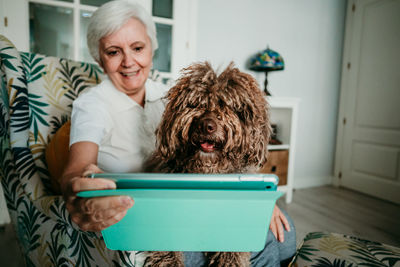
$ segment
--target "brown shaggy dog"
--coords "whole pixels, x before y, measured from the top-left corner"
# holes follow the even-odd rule
[[[185,69],[182,76],[168,94],[168,103],[164,112],[162,120],[157,131],[157,149],[148,163],[147,171],[173,173],[255,173],[266,162],[267,146],[270,136],[270,126],[267,111],[267,104],[255,79],[251,76],[240,71],[231,64],[218,77],[208,62],[195,64]],[[250,252],[207,252],[208,266],[228,266],[232,267],[249,266]],[[184,266],[182,252],[151,252],[145,263],[145,266]]]

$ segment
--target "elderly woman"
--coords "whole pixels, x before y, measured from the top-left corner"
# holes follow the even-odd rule
[[[87,41],[90,52],[93,57],[103,69],[107,77],[102,83],[90,89],[73,102],[71,125],[69,161],[62,176],[61,189],[71,218],[83,231],[100,231],[120,221],[134,204],[134,200],[127,196],[100,197],[87,199],[76,197],[77,192],[88,190],[115,189],[116,185],[113,181],[104,179],[86,179],[85,175],[94,172],[141,172],[145,159],[154,148],[155,142],[154,133],[161,117],[165,104],[162,99],[167,90],[165,86],[147,79],[152,65],[152,58],[158,46],[155,25],[150,15],[141,7],[131,2],[120,0],[105,3],[93,14],[88,27]],[[295,248],[295,234],[283,230],[293,229],[293,225],[276,206],[271,224],[271,231],[265,249],[252,255],[252,266],[277,266],[281,260],[293,256]],[[202,253],[184,253],[186,266],[202,266],[207,263]]]
[[[73,103],[70,138],[70,149],[69,160],[62,178],[61,188],[72,220],[83,230],[92,231],[99,231],[121,220],[134,202],[130,197],[124,196],[84,199],[76,198],[75,193],[85,190],[106,189],[115,188],[115,182],[103,179],[84,179],[85,173],[102,171],[113,172],[137,172],[142,171],[143,160],[154,146],[155,141],[154,133],[164,109],[162,98],[168,89],[164,85],[151,81],[148,77],[152,64],[152,57],[158,46],[157,42],[155,25],[150,15],[142,7],[127,1],[111,1],[98,9],[93,15],[89,23],[87,39],[89,49],[92,56],[103,69],[107,77],[101,84],[90,89]]]

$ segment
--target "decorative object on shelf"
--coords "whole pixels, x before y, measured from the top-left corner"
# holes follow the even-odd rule
[[[271,50],[268,46],[268,48],[252,57],[250,60],[250,65],[249,69],[255,71],[261,72],[265,72],[264,90],[266,94],[266,95],[271,96],[271,95],[267,88],[268,82],[268,72],[272,71],[276,71],[283,70],[284,68],[284,61],[281,55],[277,52],[273,50]]]
[[[272,145],[279,145],[283,143],[279,140],[278,140],[277,136],[278,128],[277,124],[271,124],[272,131],[271,133],[271,137],[269,141],[269,144]]]

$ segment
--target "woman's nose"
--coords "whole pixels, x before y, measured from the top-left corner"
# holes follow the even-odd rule
[[[133,64],[134,66],[135,61],[134,56],[130,53],[124,53],[124,56],[122,62],[122,66],[127,68],[132,66]]]

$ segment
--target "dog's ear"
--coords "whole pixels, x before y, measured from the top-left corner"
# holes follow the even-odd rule
[[[248,100],[243,102],[243,108],[244,120],[248,127],[244,127],[250,131],[246,133],[248,136],[248,144],[253,148],[249,150],[248,165],[255,166],[257,169],[262,167],[266,163],[268,151],[267,149],[271,134],[271,128],[269,118],[269,107],[267,102],[255,79],[251,75],[245,74],[242,79],[247,79],[247,83],[249,96]]]
[[[267,157],[267,148],[271,132],[269,118],[267,101],[259,87],[257,81],[250,75],[239,70],[231,63],[226,69],[218,78],[220,85],[225,88],[225,89],[233,99],[237,99],[238,101],[232,103],[233,108],[235,111],[243,126],[242,151],[248,151],[244,159],[244,167],[251,167],[260,168],[265,164]]]
[[[160,123],[156,131],[156,135],[157,141],[156,145],[157,147],[156,151],[159,155],[157,157],[163,160],[168,159],[174,157],[177,144],[176,143],[176,134],[174,134],[172,129],[174,122],[174,112],[168,107],[170,104],[169,102],[164,112]]]

